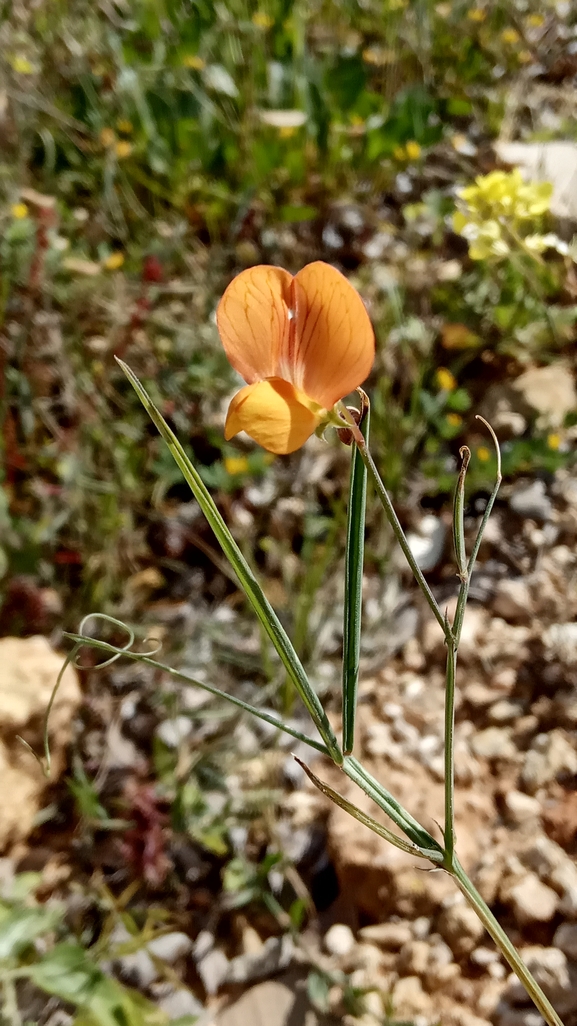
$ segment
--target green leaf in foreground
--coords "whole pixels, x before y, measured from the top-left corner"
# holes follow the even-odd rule
[[[8,913],[0,922],[0,960],[5,960],[18,955],[33,943],[36,938],[53,929],[62,920],[62,911],[57,908],[39,907],[18,907]]]
[[[124,362],[116,360],[132,385],[144,407],[163,438],[208,521],[224,553],[230,562],[249,601],[280,657],[286,670],[326,745],[331,757],[336,764],[342,764],[343,757],[333,730],[318,697],[311,686],[300,660],[277,616],[236,543],[199,474],[175,435],[136,376]]]
[[[35,964],[27,968],[27,975],[38,988],[76,1006],[79,1012],[75,1020],[75,1026],[164,1026],[168,1021],[168,1017],[135,991],[130,990],[117,981],[106,976],[91,959],[83,948],[74,943],[61,943]]]
[[[361,635],[362,598],[367,478],[367,471],[357,446],[352,445],[350,487],[347,523],[347,536],[345,562],[345,583],[343,643],[342,714],[343,732],[343,751],[346,756],[353,751],[359,671]],[[369,443],[370,408],[368,401],[358,426]]]

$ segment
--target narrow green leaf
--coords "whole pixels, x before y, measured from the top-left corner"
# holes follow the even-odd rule
[[[367,478],[367,471],[357,446],[353,444],[352,448],[345,565],[345,584],[343,642],[342,715],[344,755],[349,755],[353,750],[360,656],[365,525]],[[367,443],[369,439],[370,409],[367,405],[359,425]]]
[[[327,716],[283,627],[225,523],[203,481],[178,440],[140,382],[126,364],[117,360],[166,443],[209,523],[223,551],[231,564],[248,599],[280,657],[295,687],[325,743],[334,762],[341,765],[343,756]]]
[[[206,691],[212,695],[218,697],[266,722],[325,755],[330,756],[328,749],[325,745],[308,737],[298,730],[287,725],[275,717],[256,707],[203,681],[198,680],[189,674],[179,671],[145,654],[118,647],[92,637],[64,632],[64,636],[73,641],[80,647],[85,644],[98,650],[124,657],[141,662],[185,682]],[[109,659],[98,665],[96,669],[109,664]]]
[[[381,824],[372,817],[361,810],[329,786],[323,782],[309,769],[305,763],[295,756],[295,760],[301,767],[315,786],[328,798],[362,824],[366,826],[373,832],[382,837],[401,850],[419,857],[426,857],[422,851],[415,844],[406,841]]]
[[[346,757],[343,763],[342,768],[346,775],[354,782],[379,806],[422,852],[430,860],[437,863],[442,863],[444,856],[444,851],[438,843],[382,785],[353,757]]]

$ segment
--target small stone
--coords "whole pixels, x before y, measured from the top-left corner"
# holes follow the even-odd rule
[[[553,938],[553,946],[560,949],[570,960],[577,963],[577,922],[569,923],[565,922],[558,927]]]
[[[347,956],[355,946],[355,938],[349,926],[337,923],[330,927],[324,938],[324,945],[329,954],[338,957]]]
[[[152,959],[146,947],[125,954],[121,953],[123,945],[135,941],[122,922],[114,927],[109,939],[109,946],[112,953],[111,961],[102,963],[101,967],[106,971],[110,971],[110,967],[115,967],[122,979],[131,985],[144,989],[148,987],[157,979],[159,972]],[[115,953],[115,948],[120,949],[119,954]]]
[[[362,940],[378,945],[386,950],[390,950],[394,951],[399,950],[410,941],[412,936],[410,926],[406,923],[381,923],[364,927],[359,930],[359,936]]]
[[[554,871],[566,863],[570,861],[565,851],[557,844],[545,835],[541,834],[522,852],[522,862],[539,875],[542,880],[549,882]]]
[[[568,666],[577,666],[577,623],[573,622],[552,624],[543,632],[542,637],[546,658],[551,661],[559,661]]]
[[[496,724],[509,723],[512,721],[519,720],[523,713],[523,703],[507,699],[501,699],[490,706],[489,713],[489,718]]]
[[[407,541],[414,557],[420,569],[426,573],[432,571],[440,560],[443,554],[447,530],[445,522],[431,513],[422,518],[418,528],[418,532],[408,532]]]
[[[540,479],[536,479],[528,483],[517,485],[510,498],[509,503],[512,510],[522,517],[540,522],[547,522],[552,516],[552,503],[546,492],[545,483]]]
[[[291,936],[287,934],[281,937],[269,937],[258,952],[253,954],[243,954],[234,958],[229,962],[225,979],[227,984],[246,984],[266,977],[285,969],[290,965],[294,952],[294,945]]]
[[[206,955],[197,962],[197,970],[207,994],[212,996],[217,993],[221,985],[227,977],[229,966],[229,962],[223,951],[215,947],[210,950]]]
[[[549,365],[541,367],[532,367],[519,376],[513,384],[513,388],[522,394],[523,398],[539,415],[539,421],[542,427],[553,428],[561,426],[566,415],[577,407],[577,395],[572,370],[565,361],[559,360]]]
[[[205,957],[208,952],[214,948],[215,942],[214,934],[208,930],[201,930],[197,936],[194,944],[193,955],[195,960],[198,961]]]
[[[517,754],[516,746],[512,740],[509,728],[489,727],[475,734],[471,740],[471,747],[475,755],[481,758],[511,760],[515,758]]]
[[[199,1017],[204,1010],[204,1008],[193,994],[188,990],[184,988],[176,988],[170,985],[170,989],[166,989],[164,993],[156,997],[156,1003],[159,1009],[169,1016],[170,1021],[188,1016]]]
[[[404,945],[399,954],[397,962],[397,969],[401,975],[408,975],[423,976],[426,972],[429,959],[429,946],[426,941],[413,940]]]
[[[561,730],[553,730],[547,735],[537,735],[531,747],[526,754],[521,776],[523,785],[530,794],[534,794],[539,788],[552,781],[562,774],[572,775],[577,773],[577,752]]]
[[[432,1011],[433,1004],[431,998],[425,992],[418,976],[410,976],[399,979],[395,985],[393,993],[394,1008],[397,1016],[407,1016],[426,1015]]]
[[[533,945],[522,949],[520,953],[527,966],[539,984],[554,1000],[553,995],[568,991],[571,984],[566,955],[558,948]],[[513,1002],[526,1000],[526,993],[521,983],[514,975],[509,978],[506,994],[506,998]]]
[[[533,601],[527,583],[522,579],[515,579],[505,578],[498,583],[493,601],[493,609],[496,615],[501,617],[508,621],[525,621],[531,618],[533,610]]]
[[[504,797],[504,804],[508,820],[515,825],[519,826],[529,821],[535,820],[540,814],[541,808],[537,799],[516,790],[513,790],[506,793]]]
[[[453,961],[453,954],[449,946],[437,935],[433,935],[430,939],[429,957],[426,976],[426,985],[428,990],[432,991],[446,988],[450,981],[457,978],[460,974],[459,966]]]
[[[420,916],[412,922],[412,932],[414,937],[419,940],[423,940],[427,938],[431,931],[431,919],[426,916]]]
[[[534,922],[548,922],[553,918],[559,903],[558,895],[549,887],[542,883],[534,873],[528,873],[521,881],[511,888],[510,895],[510,902],[516,920],[522,926]]]
[[[472,952],[470,957],[472,963],[486,969],[491,964],[499,961],[499,952],[495,949],[481,946],[477,948]]]
[[[176,748],[191,734],[193,725],[192,721],[189,717],[183,716],[178,716],[174,718],[166,720],[159,724],[156,730],[157,737],[169,748]]]
[[[54,651],[44,636],[34,636],[25,638],[0,637],[0,777],[2,784],[0,792],[0,852],[26,839],[33,826],[47,782],[41,767],[15,736],[20,735],[36,751],[42,751],[44,718],[53,689],[64,662],[64,656]],[[81,701],[81,694],[76,671],[69,665],[63,673],[59,688],[55,695],[48,724],[51,759],[50,784],[56,783],[65,765],[65,753],[70,740],[73,719]]]
[[[559,910],[562,915],[572,919],[577,918],[577,867],[572,860],[567,859],[563,864],[559,866],[552,872],[550,882],[553,887],[562,895]]]
[[[459,902],[450,906],[443,911],[439,919],[438,926],[439,933],[447,943],[456,957],[460,957],[470,954],[478,944],[484,935],[484,928],[473,909],[463,903]]]
[[[150,954],[172,965],[179,959],[184,957],[189,954],[193,946],[191,939],[185,933],[174,931],[155,938],[147,944],[147,948]]]
[[[459,658],[461,662],[468,663],[478,659],[479,645],[482,638],[486,635],[489,623],[489,615],[483,607],[471,604],[467,609],[464,618],[459,648]]]

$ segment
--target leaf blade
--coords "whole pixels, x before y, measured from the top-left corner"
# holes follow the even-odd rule
[[[139,398],[167,445],[210,525],[223,551],[231,564],[252,607],[271,640],[297,691],[315,724],[334,762],[341,765],[343,757],[333,730],[318,697],[312,688],[298,656],[278,618],[226,525],[203,481],[175,435],[139,380],[124,362],[116,358]]]
[[[343,739],[343,750],[345,755],[350,755],[353,749],[359,674],[362,608],[362,590],[366,509],[367,471],[357,446],[353,445],[352,449],[345,563],[345,590],[343,636],[342,717]],[[370,406],[367,406],[359,426],[368,444],[370,421]]]

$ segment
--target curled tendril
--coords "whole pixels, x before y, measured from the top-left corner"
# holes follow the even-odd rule
[[[39,756],[25,739],[17,734],[17,738],[32,755],[41,768],[44,775],[48,780],[50,775],[51,765],[51,756],[49,742],[49,719],[56,696],[65,672],[70,664],[77,669],[85,668],[78,662],[78,655],[81,648],[86,644],[90,645],[95,640],[86,633],[86,626],[92,620],[111,624],[126,632],[128,641],[122,646],[118,646],[120,651],[89,669],[94,670],[101,670],[111,665],[124,654],[132,651],[135,643],[135,634],[131,627],[116,618],[103,613],[88,613],[80,622],[78,634],[74,638],[75,643],[73,648],[66,658],[60,670],[49,700],[44,719],[43,736],[44,760]],[[158,653],[163,646],[160,640],[156,645],[141,654],[147,657],[152,657]]]
[[[123,650],[117,653],[95,666],[91,667],[91,669],[99,670],[107,667],[120,658],[122,653],[131,650],[135,641],[135,637],[134,632],[131,627],[119,620],[106,614],[97,612],[87,614],[82,620],[79,626],[78,635],[87,637],[87,642],[93,639],[86,633],[86,624],[91,620],[95,620],[108,623],[118,627],[128,635],[128,640],[124,646],[117,646]],[[76,656],[73,665],[78,669],[83,668],[77,663]],[[78,642],[76,648],[82,647]]]

